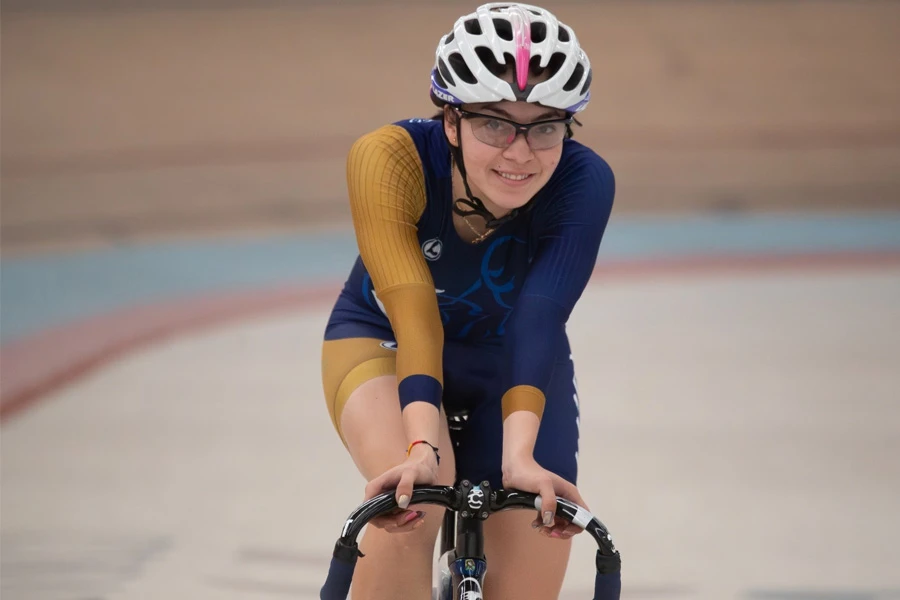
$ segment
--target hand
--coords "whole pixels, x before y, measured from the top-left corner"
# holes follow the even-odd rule
[[[504,487],[512,488],[541,495],[541,508],[538,517],[532,524],[541,534],[551,538],[568,539],[581,532],[581,528],[563,519],[555,518],[558,495],[587,509],[585,502],[575,486],[561,477],[543,468],[532,458],[508,461],[503,466],[503,474],[502,483]]]
[[[391,533],[410,531],[419,527],[424,521],[425,512],[407,510],[412,494],[413,484],[434,484],[438,477],[438,464],[434,451],[426,445],[420,444],[413,447],[409,457],[402,463],[392,468],[369,482],[365,489],[365,501],[383,492],[396,488],[396,498],[399,509],[370,521],[370,524]]]

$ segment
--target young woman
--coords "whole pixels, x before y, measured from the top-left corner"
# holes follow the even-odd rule
[[[433,119],[411,119],[383,127],[360,138],[349,153],[347,168],[349,195],[360,255],[330,316],[323,348],[323,383],[333,425],[366,480],[366,499],[395,486],[400,507],[407,508],[413,484],[449,485],[464,478],[541,494],[544,512],[536,518],[520,511],[501,512],[484,522],[485,552],[490,561],[484,595],[495,598],[556,598],[560,592],[575,528],[554,520],[556,494],[585,506],[576,487],[579,403],[565,325],[592,272],[614,200],[614,177],[605,160],[571,138],[574,115],[588,106],[592,68],[573,31],[544,9],[523,4],[495,3],[460,18],[439,43],[431,79],[431,99],[443,112]],[[404,510],[366,530],[354,582],[354,599],[429,598],[434,547],[443,510],[430,506],[419,511]],[[455,447],[450,444],[446,412],[469,411],[468,420]],[[399,563],[408,577],[395,578]]]

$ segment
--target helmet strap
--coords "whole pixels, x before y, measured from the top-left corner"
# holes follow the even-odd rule
[[[462,152],[461,116],[456,112],[457,146],[450,144],[450,148],[452,163],[456,165],[460,172],[467,197],[455,199],[452,207],[454,212],[463,217],[475,215],[479,216],[484,220],[486,229],[495,229],[516,217],[520,209],[514,209],[502,217],[498,219],[486,208],[482,200],[472,194],[467,178]],[[470,210],[465,210],[459,206],[462,205],[467,206]]]

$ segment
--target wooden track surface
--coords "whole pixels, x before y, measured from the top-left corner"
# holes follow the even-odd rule
[[[343,157],[355,137],[386,122],[433,113],[426,91],[436,41],[473,2],[346,3],[232,2],[213,8],[210,2],[81,2],[4,2],[2,26],[2,241],[4,250],[114,242],[124,239],[315,227],[347,223]],[[617,211],[869,209],[900,208],[900,2],[791,2],[774,0],[766,2],[633,1],[625,2],[561,2],[549,7],[575,28],[594,63],[594,100],[577,135],[610,161],[618,177]]]

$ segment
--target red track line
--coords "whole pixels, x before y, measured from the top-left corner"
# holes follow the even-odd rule
[[[12,342],[0,349],[3,376],[0,380],[0,422],[5,422],[55,391],[141,347],[167,338],[261,314],[326,306],[335,300],[341,283],[316,287],[290,287],[201,297],[121,310],[59,327]],[[691,275],[742,275],[762,272],[798,270],[802,272],[900,266],[900,251],[731,257],[708,257],[602,263],[595,271],[592,283],[630,279],[641,279]]]

